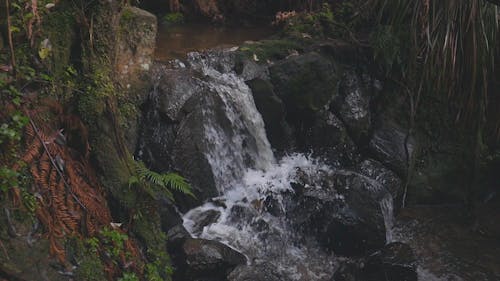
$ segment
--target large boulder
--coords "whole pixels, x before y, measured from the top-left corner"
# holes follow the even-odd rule
[[[302,112],[315,112],[323,108],[336,92],[337,83],[339,79],[337,70],[334,64],[327,58],[315,52],[311,52],[303,55],[295,56],[272,65],[269,69],[272,83],[277,94],[284,102],[290,115]]]
[[[408,165],[413,157],[416,150],[416,142],[414,138],[408,135],[408,130],[398,125],[394,122],[389,121],[385,121],[375,128],[373,135],[369,143],[370,152],[375,156],[375,158],[387,166],[401,174],[406,174],[408,169]]]
[[[148,12],[135,7],[125,7],[121,13],[118,31],[119,31],[118,37],[115,67],[117,71],[117,81],[126,87],[130,87],[134,84],[141,83],[141,74],[150,69],[152,65],[152,61],[156,44],[157,22],[156,16]]]
[[[286,120],[292,129],[295,140],[295,145],[301,150],[305,150],[309,149],[306,143],[307,139],[306,134],[314,125],[317,113],[325,109],[336,92],[339,76],[339,72],[335,64],[331,62],[328,58],[315,52],[311,52],[302,55],[294,56],[279,62],[269,67],[270,80],[274,88],[274,92],[283,103],[285,107],[286,115]]]
[[[312,235],[325,247],[339,255],[350,256],[361,256],[382,247],[386,242],[388,231],[392,224],[392,194],[386,187],[387,183],[391,182],[395,184],[400,181],[389,171],[376,177],[372,177],[360,169],[355,171],[339,170],[327,173],[314,181],[308,178],[302,178],[295,184],[297,204],[290,211],[291,221],[307,235]]]
[[[275,93],[272,84],[267,80],[256,78],[246,82],[252,91],[255,103],[258,110],[261,114],[265,124],[266,132],[268,138],[273,148],[283,151],[292,146],[293,140],[290,127],[285,119],[286,115],[285,107],[282,101]]]
[[[246,264],[246,260],[245,256],[220,242],[208,240],[191,238],[185,240],[179,252],[174,257],[175,265],[178,267],[174,276],[175,280],[190,281],[200,280],[207,281],[216,281],[225,280],[227,276],[236,266]]]

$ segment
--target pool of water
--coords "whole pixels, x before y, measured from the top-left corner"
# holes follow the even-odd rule
[[[193,23],[175,26],[164,26],[160,25],[158,31],[157,42],[155,54],[155,59],[159,61],[168,61],[174,59],[180,59],[185,58],[186,54],[193,51],[200,51],[220,46],[235,46],[240,45],[246,41],[254,41],[266,38],[273,34],[274,30],[271,26],[238,27],[216,26],[207,24]]]

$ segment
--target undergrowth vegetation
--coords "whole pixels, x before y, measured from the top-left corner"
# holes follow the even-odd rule
[[[127,188],[126,183],[119,187],[136,198],[137,207],[127,209],[129,222],[114,222],[108,202],[110,193],[109,181],[103,181],[102,171],[96,169],[96,159],[104,153],[102,143],[109,144],[101,137],[102,125],[108,120],[115,128],[109,133],[117,139],[123,138],[120,129],[125,119],[137,112],[136,106],[114,82],[112,65],[113,39],[103,28],[108,28],[113,10],[118,7],[99,1],[39,1],[15,0],[1,5],[0,26],[6,29],[7,45],[0,44],[0,88],[1,92],[0,115],[0,204],[31,214],[41,224],[40,235],[48,240],[50,253],[69,272],[76,261],[75,280],[169,280],[172,270],[165,245],[166,238],[148,215],[140,216],[140,211],[147,215],[155,201],[154,192],[160,192],[173,199],[174,191],[192,195],[189,184],[178,174],[159,174],[149,171],[143,164],[136,167],[122,139],[118,146],[124,165],[119,167],[127,175],[136,175],[136,182],[141,188]],[[118,108],[117,103],[127,106]]]

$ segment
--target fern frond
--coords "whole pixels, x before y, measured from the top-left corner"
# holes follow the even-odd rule
[[[185,178],[175,173],[167,173],[169,174],[164,174],[162,178],[165,185],[174,190],[190,196],[194,198],[196,198],[196,197],[192,191],[191,187],[187,181],[186,182]]]
[[[192,191],[191,187],[185,178],[175,173],[160,174],[147,168],[144,163],[140,161],[135,161],[135,168],[137,175],[131,176],[129,179],[129,186],[137,183],[141,182],[147,185],[149,184],[161,189],[162,193],[164,193],[167,197],[173,201],[173,196],[172,191],[176,191],[192,197],[197,198]],[[151,191],[144,187],[146,192],[151,195]]]

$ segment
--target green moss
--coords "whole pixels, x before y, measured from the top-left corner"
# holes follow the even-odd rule
[[[44,19],[43,34],[39,43],[39,52],[45,53],[45,58],[42,58],[46,63],[50,71],[56,78],[62,76],[70,64],[72,46],[75,42],[76,37],[75,30],[75,15],[70,7],[65,7],[52,13]],[[45,38],[49,41],[44,42]]]
[[[147,247],[146,255],[148,262],[146,265],[146,275],[149,280],[171,280],[172,270],[170,257],[167,253],[166,235],[161,229],[160,217],[156,209],[150,207],[157,203],[153,202],[147,203],[147,201],[143,201],[143,207],[139,209],[134,221],[133,230],[138,237]],[[163,279],[158,279],[160,277]]]
[[[75,281],[102,281],[107,279],[104,272],[104,267],[98,256],[93,255],[88,255],[83,258],[80,262],[79,266],[75,272]]]
[[[66,247],[68,252],[78,261],[79,265],[75,271],[75,281],[101,281],[106,280],[104,265],[100,258],[98,254],[97,247],[98,244],[93,243],[97,238],[91,238],[86,240],[82,240],[77,238],[72,238],[74,239],[69,240]]]
[[[264,40],[254,43],[244,44],[240,49],[244,57],[255,59],[262,63],[266,63],[267,60],[271,60],[282,59],[288,56],[291,52],[296,51],[300,51],[304,48],[302,45],[293,40],[285,39],[276,39],[272,40]],[[256,57],[254,58],[254,53]]]
[[[132,11],[130,7],[129,7],[122,9],[122,13],[120,19],[120,24],[121,26],[125,26],[129,24],[135,18],[135,14]]]
[[[184,15],[181,13],[169,13],[162,17],[162,24],[167,25],[169,25],[180,24],[184,22]]]

